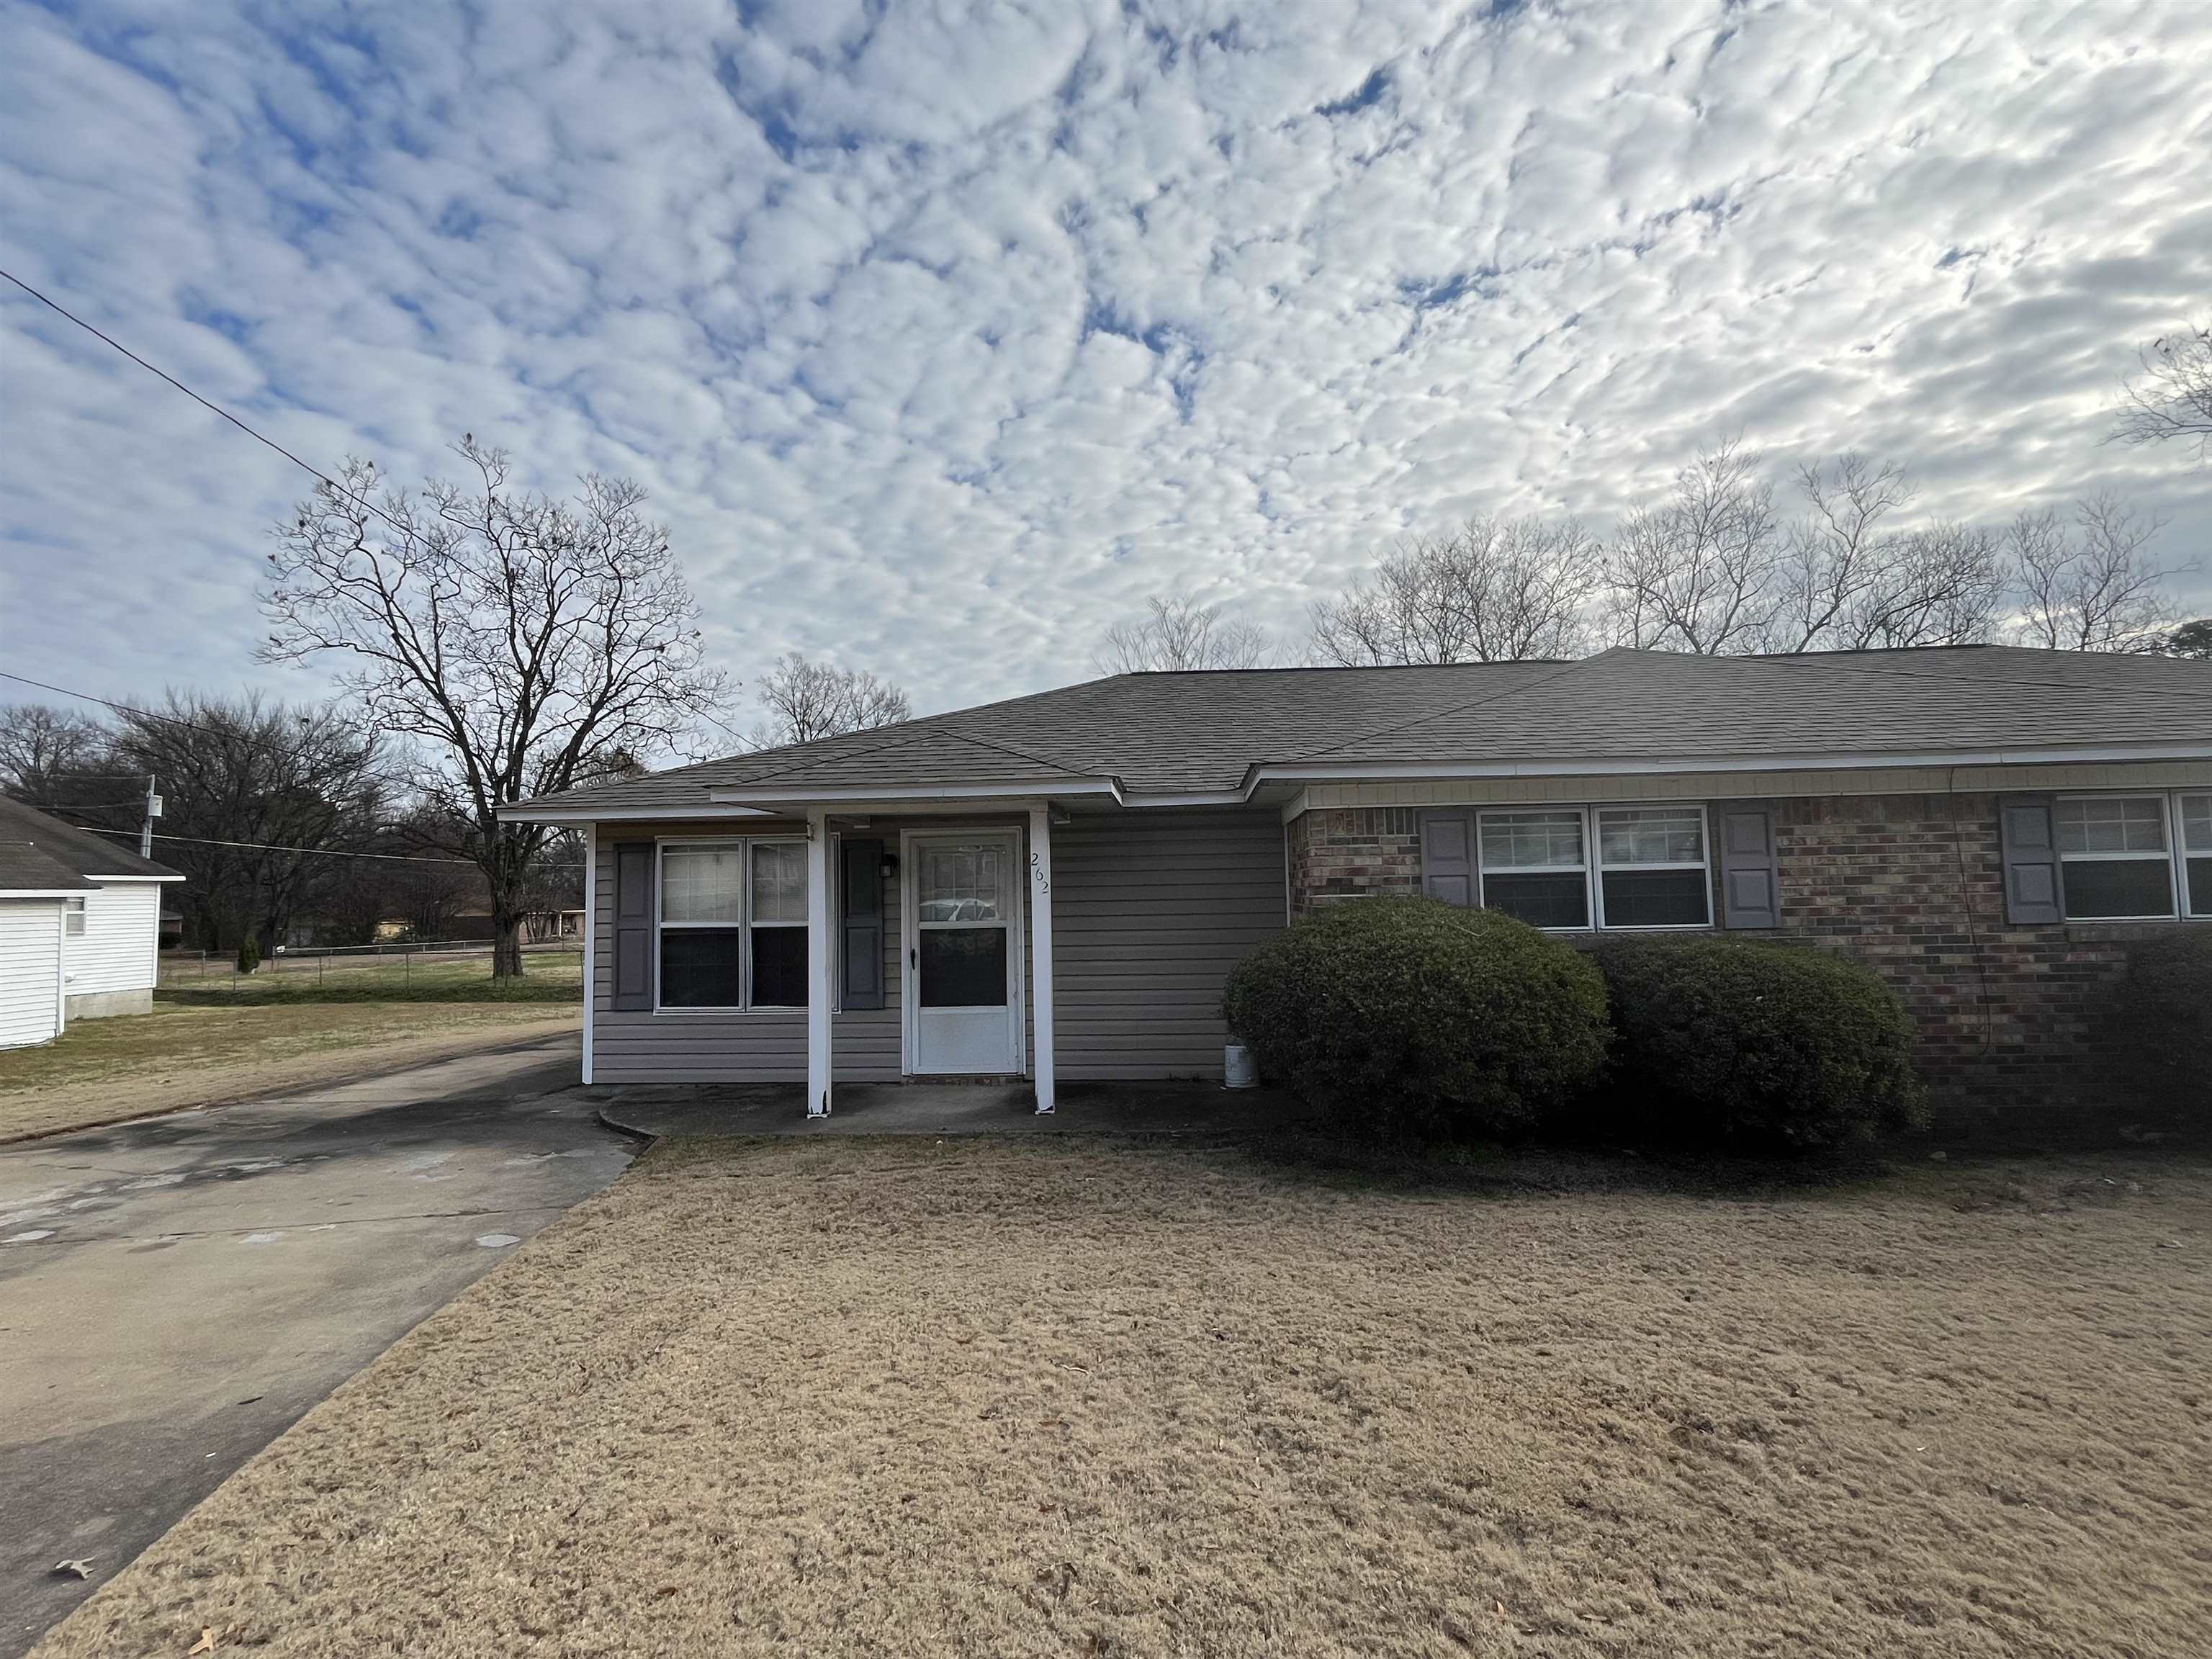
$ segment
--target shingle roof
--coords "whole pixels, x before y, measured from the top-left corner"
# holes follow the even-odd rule
[[[2212,663],[2159,657],[2077,654],[2005,647],[1964,647],[1729,658],[1616,649],[1583,660],[1376,669],[1293,669],[1123,675],[822,741],[700,764],[556,796],[562,810],[641,811],[706,804],[713,790],[824,792],[914,784],[1115,779],[1127,797],[1234,790],[1259,766],[1341,769],[1443,763],[1610,762],[2015,750],[2026,748],[2203,746],[2212,743]]]
[[[94,834],[77,829],[14,799],[0,796],[0,890],[34,890],[92,887],[100,877],[156,877],[181,878],[180,873]]]

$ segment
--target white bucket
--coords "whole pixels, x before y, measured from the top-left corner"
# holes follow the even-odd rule
[[[1249,1049],[1240,1042],[1230,1041],[1224,1046],[1224,1087],[1232,1090],[1255,1088],[1258,1082],[1256,1066]]]

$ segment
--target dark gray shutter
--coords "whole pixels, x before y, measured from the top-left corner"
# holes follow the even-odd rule
[[[612,938],[612,1008],[616,1010],[650,1010],[653,1005],[653,946],[654,843],[649,841],[614,842],[615,888]]]
[[[1780,926],[1778,872],[1772,809],[1765,804],[1721,803],[1713,808],[1717,830],[1723,926],[1731,928],[1771,928]]]
[[[2054,799],[2046,795],[2002,797],[1998,805],[2006,921],[2015,925],[2050,925],[2063,921],[2063,909],[2058,853],[2056,846]]]
[[[841,1006],[844,1010],[879,1009],[884,1006],[884,889],[882,871],[884,842],[878,839],[847,839],[842,840],[841,929],[842,962]]]
[[[1475,902],[1473,831],[1473,814],[1468,811],[1424,812],[1419,818],[1423,890],[1429,896],[1463,907],[1472,907]]]

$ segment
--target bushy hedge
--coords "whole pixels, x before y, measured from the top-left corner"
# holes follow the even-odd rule
[[[2148,1106],[2212,1109],[2212,929],[2197,927],[2172,935],[2135,943],[2129,947],[2124,969],[2115,981],[2108,1025],[2126,1085],[2146,1094]]]
[[[1575,949],[1495,911],[1464,909],[1425,898],[1382,896],[1325,906],[1253,951],[1231,973],[1222,1005],[1228,1028],[1253,1048],[1264,1076],[1358,1124],[1424,1137],[1492,1135],[1528,1128],[1590,1085],[1601,1069],[1607,1041],[1604,989],[1595,967]]]
[[[1899,994],[1865,965],[1805,947],[1708,936],[1607,939],[1598,950],[1615,1039],[1604,1109],[1613,1129],[1660,1144],[1811,1151],[1868,1141],[1921,1121],[1921,1093],[1911,1067],[1914,1024]]]

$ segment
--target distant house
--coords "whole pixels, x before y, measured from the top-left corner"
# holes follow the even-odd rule
[[[156,978],[163,884],[183,881],[182,874],[12,800],[0,798],[0,1048],[51,1042],[70,1020],[149,1012]]]
[[[507,817],[578,829],[589,846],[583,1075],[601,1083],[802,1081],[817,1114],[837,1084],[951,1075],[1028,1075],[1048,1109],[1057,1081],[1221,1074],[1223,981],[1251,947],[1315,907],[1395,891],[1497,908],[1583,944],[1620,931],[1730,932],[1856,955],[1899,987],[1918,1021],[1923,1068],[1950,1093],[2009,1101],[2094,1070],[2106,989],[2133,940],[2212,925],[2212,662],[1978,647],[1729,659],[1617,649],[1577,662],[1131,674],[842,737],[581,789],[505,809]]]

